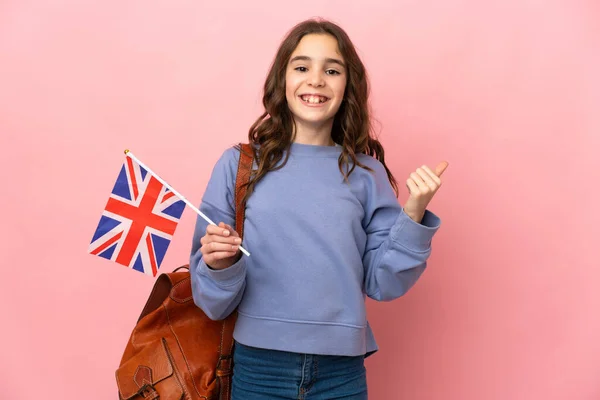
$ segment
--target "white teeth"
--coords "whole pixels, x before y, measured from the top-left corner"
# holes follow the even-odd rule
[[[324,98],[322,98],[318,96],[302,96],[302,99],[307,102],[312,104],[316,104],[325,102],[327,100]]]

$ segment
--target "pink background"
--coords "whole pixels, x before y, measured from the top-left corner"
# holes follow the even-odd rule
[[[428,270],[409,295],[389,304],[369,302],[370,318],[382,350],[367,361],[371,399],[466,400],[591,400],[600,398],[600,330],[598,168],[600,138],[600,3],[596,1],[373,0],[367,11],[361,0],[284,2],[272,0],[259,2],[6,0],[0,4],[0,140],[3,220],[0,228],[2,251],[0,398],[13,400],[30,399],[40,395],[51,399],[117,398],[114,374],[129,334],[155,280],[87,253],[87,248],[127,147],[190,200],[199,203],[213,164],[226,147],[245,139],[248,127],[259,114],[262,83],[281,37],[298,21],[315,15],[339,21],[354,41],[372,77],[374,111],[381,124],[390,167],[401,182],[420,164],[450,160],[444,185],[430,207],[443,218]],[[165,272],[187,261],[195,214],[187,208],[162,268]]]

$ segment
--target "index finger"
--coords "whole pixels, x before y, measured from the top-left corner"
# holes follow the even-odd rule
[[[206,229],[206,233],[211,235],[215,235],[227,237],[230,236],[233,232],[224,224],[219,224],[224,226],[219,226],[211,224],[209,224]]]

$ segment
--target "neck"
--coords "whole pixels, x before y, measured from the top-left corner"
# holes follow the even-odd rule
[[[334,146],[335,144],[331,136],[333,121],[317,126],[308,126],[300,122],[296,122],[296,129],[294,133],[294,142],[300,144],[327,146]]]

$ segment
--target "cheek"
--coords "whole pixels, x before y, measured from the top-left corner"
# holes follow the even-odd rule
[[[293,75],[286,75],[285,82],[286,88],[286,92],[292,93],[296,90],[298,83],[298,78]]]
[[[339,99],[340,103],[343,98],[344,98],[346,85],[345,82],[343,84],[342,82],[339,86],[335,88],[335,91],[336,97]]]
[[[286,81],[286,97],[288,97],[293,96],[294,90],[290,81]]]
[[[285,89],[286,93],[286,98],[289,102],[291,100],[295,97],[295,93],[296,89],[293,80],[286,79]]]

